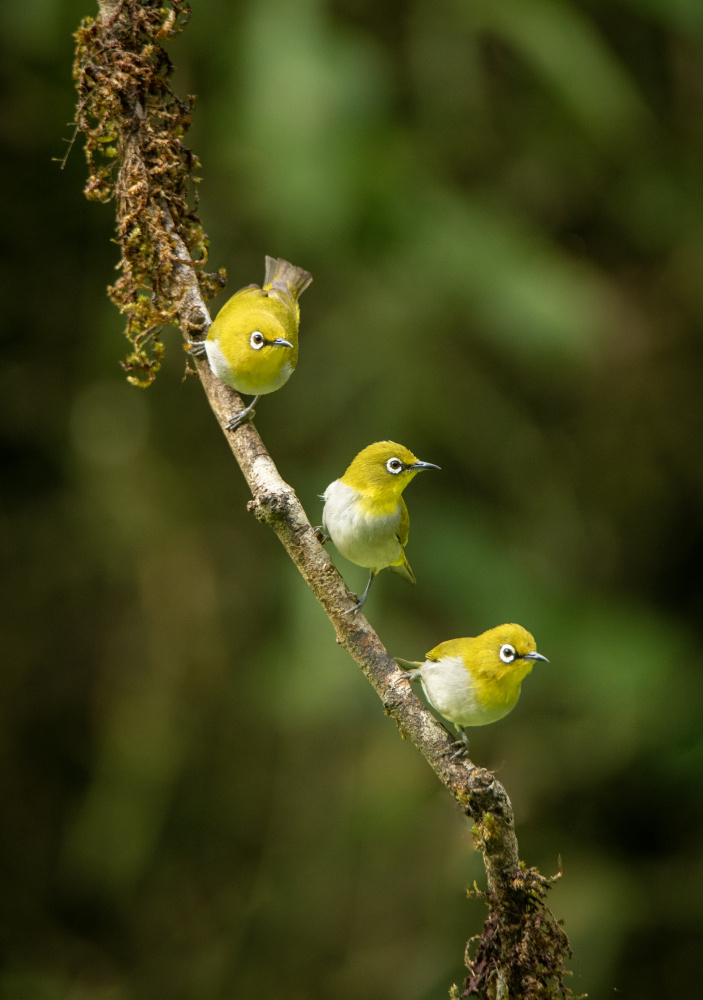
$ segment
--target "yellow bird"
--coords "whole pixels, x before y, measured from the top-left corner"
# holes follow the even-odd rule
[[[356,605],[345,613],[355,613],[365,604],[373,578],[382,568],[388,568],[402,576],[410,583],[416,583],[404,551],[409,531],[409,515],[401,493],[419,471],[440,468],[435,464],[419,461],[406,447],[390,441],[381,441],[368,446],[357,455],[341,478],[331,483],[322,496],[325,502],[322,518],[323,543],[330,537],[340,553],[356,564],[369,569],[370,574],[366,589]]]
[[[428,702],[446,719],[455,725],[466,748],[469,742],[463,727],[489,724],[506,716],[517,704],[523,679],[531,672],[535,661],[549,662],[546,657],[537,652],[534,637],[522,626],[513,623],[497,626],[473,638],[462,638],[445,641],[429,651],[423,663],[396,659],[399,665],[408,669],[405,675],[411,681],[419,679]]]
[[[255,396],[254,400],[225,426],[231,431],[253,418],[255,405],[261,395],[271,393],[284,385],[295,369],[298,357],[299,297],[313,279],[308,272],[285,261],[267,256],[263,288],[255,284],[242,288],[225,303],[212,324],[204,342],[190,342],[198,354],[206,353],[211,370],[217,377],[240,393]]]

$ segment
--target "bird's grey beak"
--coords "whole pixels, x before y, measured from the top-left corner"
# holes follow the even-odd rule
[[[539,653],[535,651],[533,652],[529,652],[523,655],[521,658],[526,659],[543,661],[548,663],[549,661],[546,657]]]
[[[408,466],[409,470],[418,471],[426,469],[435,469],[440,470],[440,467],[434,464],[421,461],[418,461]]]
[[[293,348],[293,345],[288,341],[283,338],[275,338],[271,343],[270,341],[270,346],[279,347],[284,347]]]

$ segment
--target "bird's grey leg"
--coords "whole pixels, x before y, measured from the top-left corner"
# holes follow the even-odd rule
[[[371,585],[373,581],[375,574],[371,572],[364,592],[358,601],[357,604],[343,613],[344,615],[355,614],[359,611],[366,602]]]
[[[401,669],[404,678],[408,681],[419,681],[422,676],[422,671],[420,668],[421,664],[414,664],[412,660],[404,660],[397,656],[392,657]],[[402,667],[410,667],[410,670],[403,670]],[[417,670],[411,669],[415,666],[417,666]]]
[[[260,398],[258,394],[249,405],[226,423],[225,428],[229,431],[233,431],[242,425],[252,420],[255,415],[254,406]]]

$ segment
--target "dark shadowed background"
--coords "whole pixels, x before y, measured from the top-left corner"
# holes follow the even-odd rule
[[[512,716],[471,736],[473,759],[497,771],[514,802],[522,858],[548,874],[565,869],[550,903],[571,934],[575,991],[646,1000],[699,994],[703,911],[701,673],[703,422],[703,6],[694,0],[248,0],[195,0],[193,22],[169,48],[177,93],[199,95],[189,141],[202,159],[201,216],[211,239],[210,265],[228,270],[228,293],[263,276],[264,254],[286,257],[315,275],[302,300],[301,363],[290,383],[260,404],[255,425],[316,524],[322,490],[366,443],[389,437],[443,468],[408,488],[412,526],[408,554],[419,585],[382,574],[367,613],[392,653],[416,660],[439,641],[515,620],[531,630],[551,663],[536,667]],[[118,363],[129,347],[104,287],[114,280],[113,207],[85,202],[81,141],[60,171],[74,111],[71,34],[92,0],[22,0],[0,9],[3,361],[0,367],[3,465],[0,734],[1,1000],[377,1000],[440,1000],[461,977],[464,941],[480,929],[486,909],[464,891],[484,874],[466,822],[413,747],[403,741],[276,540],[246,512],[247,490],[195,378],[186,379],[178,332],[167,330],[164,369],[148,392],[127,386]],[[352,589],[362,588],[366,573],[334,555]]]

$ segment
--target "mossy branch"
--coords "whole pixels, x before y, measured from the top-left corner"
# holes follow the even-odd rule
[[[197,214],[198,159],[182,140],[190,124],[194,97],[181,102],[168,86],[173,67],[159,40],[176,36],[191,17],[186,0],[163,2],[128,0],[102,0],[100,17],[84,19],[76,34],[77,43],[74,72],[78,93],[77,127],[85,136],[89,175],[85,190],[86,198],[103,202],[116,201],[116,241],[121,248],[120,277],[109,289],[110,298],[127,317],[126,335],[133,345],[123,365],[131,383],[148,387],[157,375],[164,349],[159,335],[164,326],[178,324],[178,314],[171,291],[171,280],[176,264],[168,231],[175,231],[186,248],[203,298],[208,300],[224,286],[225,272],[206,273],[208,241]],[[193,189],[193,205],[188,204]]]
[[[190,17],[189,5],[181,0],[101,0],[99,17],[85,19],[78,31],[75,73],[78,90],[77,128],[85,135],[89,174],[85,195],[99,201],[115,200],[122,275],[108,293],[127,318],[127,334],[134,348],[124,364],[130,381],[147,386],[155,376],[163,349],[158,336],[163,325],[178,324],[188,340],[196,330],[205,333],[211,321],[205,302],[224,282],[224,273],[206,274],[207,241],[195,208],[187,203],[199,161],[181,140],[190,123],[193,99],[181,103],[168,87],[172,66],[159,41],[178,33]],[[552,881],[520,863],[511,804],[505,789],[492,773],[454,755],[453,739],[421,702],[365,617],[343,615],[355,602],[311,525],[293,489],[280,476],[256,429],[250,423],[231,434],[224,424],[245,406],[238,395],[214,376],[204,359],[193,360],[213,411],[253,494],[248,510],[274,530],[331,621],[338,641],[358,663],[403,736],[414,744],[467,815],[485,862],[488,892],[479,893],[490,909],[481,936],[467,943],[467,975],[462,988],[452,986],[452,997],[515,998],[530,1000],[572,996],[564,981],[570,949],[565,933],[543,901]]]

